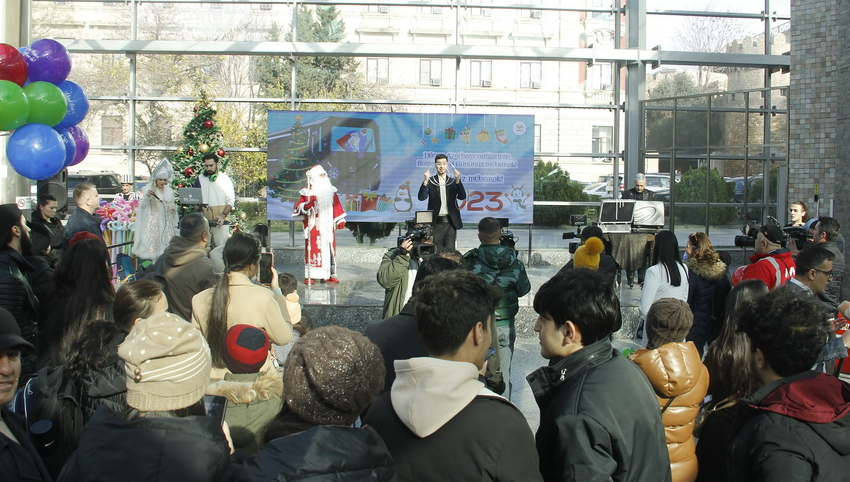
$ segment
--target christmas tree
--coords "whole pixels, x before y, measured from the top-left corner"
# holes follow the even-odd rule
[[[203,156],[210,152],[217,154],[220,161],[218,170],[225,171],[230,161],[224,149],[223,138],[220,127],[216,125],[215,118],[217,112],[208,98],[206,92],[202,90],[198,100],[193,108],[194,115],[184,128],[182,143],[173,157],[172,162],[174,169],[174,179],[172,185],[175,189],[193,186],[196,179],[203,171]],[[234,205],[234,212],[230,215],[231,223],[235,228],[239,228],[239,220],[242,219],[241,213]]]
[[[300,115],[296,115],[295,122],[288,132],[289,136],[283,149],[281,160],[281,168],[272,181],[272,189],[271,196],[279,198],[293,200],[299,198],[299,190],[306,185],[306,171],[317,163],[307,157],[308,138],[309,132],[303,128]]]

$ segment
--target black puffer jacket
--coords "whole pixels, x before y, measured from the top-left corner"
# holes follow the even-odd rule
[[[56,482],[81,482],[96,481],[195,482],[218,481],[229,464],[231,451],[217,419],[195,416],[180,418],[144,418],[128,421],[123,420],[118,414],[104,407],[100,409],[85,427],[79,447],[66,464]]]
[[[264,445],[257,454],[247,459],[229,480],[244,482],[256,482],[297,480],[302,482],[317,481],[357,482],[362,481],[396,481],[394,463],[381,437],[370,427],[356,428],[336,426],[318,426],[307,430],[272,440]]]
[[[693,313],[693,325],[685,340],[694,342],[701,356],[706,344],[710,343],[719,333],[724,318],[726,299],[731,287],[731,283],[727,275],[727,265],[717,258],[714,263],[699,262],[695,259],[689,258],[684,262],[689,269],[689,284],[688,303]]]
[[[39,306],[39,301],[31,286],[30,276],[34,269],[18,252],[8,246],[1,246],[0,251],[0,306],[8,310],[16,320],[21,331],[21,336],[34,346],[38,347],[38,330],[37,317]],[[24,354],[20,381],[21,385],[36,374],[36,354],[33,350]]]
[[[813,371],[808,371],[769,383],[749,398],[741,401],[735,423],[736,433],[729,460],[729,480],[734,482],[753,481],[814,482],[833,482],[846,481],[850,472],[850,386],[834,377]]]

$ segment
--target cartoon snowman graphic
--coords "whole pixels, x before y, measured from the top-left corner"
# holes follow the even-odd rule
[[[400,185],[396,195],[393,199],[393,206],[396,212],[411,212],[413,205],[410,189],[410,182],[406,181],[401,187]]]

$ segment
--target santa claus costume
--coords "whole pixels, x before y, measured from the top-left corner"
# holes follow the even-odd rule
[[[308,187],[300,191],[300,197],[295,205],[293,215],[297,218],[303,219],[305,242],[305,283],[310,284],[316,279],[326,282],[336,283],[336,255],[335,228],[340,229],[344,228],[346,214],[336,194],[336,188],[332,186],[325,170],[318,164],[307,171]]]

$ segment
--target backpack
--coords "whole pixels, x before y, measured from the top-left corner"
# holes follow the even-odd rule
[[[67,459],[77,448],[83,431],[84,417],[82,402],[82,390],[71,380],[64,376],[64,369],[60,366],[42,368],[38,373],[35,394],[39,398],[32,414],[28,413],[27,425],[32,439],[42,457],[49,472],[56,477]]]

